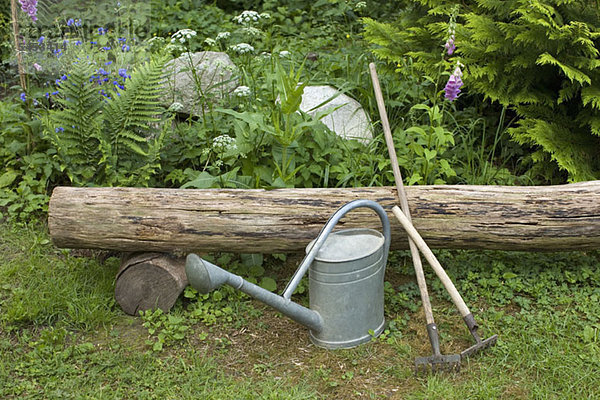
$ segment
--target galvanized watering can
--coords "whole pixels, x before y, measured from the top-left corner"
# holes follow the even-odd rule
[[[192,254],[188,255],[186,262],[186,274],[191,285],[201,293],[208,293],[226,283],[273,307],[297,322],[309,328],[311,341],[318,346],[331,349],[354,347],[371,339],[370,331],[376,335],[380,334],[384,327],[384,275],[391,238],[389,221],[383,208],[376,202],[369,200],[356,200],[345,205],[333,214],[314,241],[307,246],[307,253],[281,296],[270,292]],[[383,234],[373,229],[360,228],[343,230],[331,233],[338,221],[348,212],[359,207],[366,207],[375,211],[381,219]],[[309,295],[310,309],[293,302],[289,299],[307,270],[309,270]]]

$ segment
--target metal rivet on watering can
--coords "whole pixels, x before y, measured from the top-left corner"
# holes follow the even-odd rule
[[[202,293],[207,293],[224,284],[234,287],[277,309],[299,323],[309,328],[311,341],[321,347],[332,349],[353,347],[370,340],[372,331],[377,336],[384,328],[384,275],[391,238],[389,221],[385,212],[379,204],[370,200],[357,200],[343,206],[333,214],[316,239],[308,245],[306,256],[285,289],[283,295],[279,296],[203,260],[195,254],[189,254],[186,263],[186,272],[190,284]],[[370,208],[378,214],[382,224],[383,235],[375,230],[363,228],[349,229],[331,233],[338,221],[350,211],[359,207]],[[308,269],[310,309],[292,302],[290,298]]]

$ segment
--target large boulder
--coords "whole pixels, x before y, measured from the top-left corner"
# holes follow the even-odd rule
[[[168,107],[174,103],[182,104],[175,111],[191,115],[200,115],[208,102],[216,103],[225,98],[237,87],[237,79],[234,74],[238,69],[226,53],[220,52],[203,51],[194,53],[184,53],[178,58],[167,63],[165,67],[167,74],[167,89],[162,102]]]
[[[308,86],[305,87],[300,108],[302,111],[314,116],[318,113],[328,110],[336,109],[321,120],[327,127],[339,136],[349,139],[356,139],[366,143],[372,139],[372,126],[369,118],[359,102],[347,95],[339,92],[337,89],[331,86]],[[332,99],[322,106],[312,110],[315,106]]]

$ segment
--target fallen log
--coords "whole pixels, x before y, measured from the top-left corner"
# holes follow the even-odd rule
[[[331,214],[342,205],[354,199],[365,198],[377,201],[389,212],[393,235],[392,249],[408,248],[407,236],[391,213],[391,208],[397,204],[396,190],[390,187],[256,190],[224,189],[191,190],[135,188],[89,188],[57,187],[52,194],[49,207],[49,230],[55,245],[66,248],[95,248],[125,251],[180,251],[265,253],[302,251],[308,242],[315,237]],[[554,186],[515,187],[511,186],[411,186],[406,188],[414,225],[431,248],[548,251],[600,248],[600,180],[582,183]],[[340,221],[338,227],[379,227],[378,216],[369,210],[357,209]]]
[[[172,308],[179,296],[188,284],[185,268],[185,260],[160,253],[129,253],[122,258],[121,265],[116,277],[115,290],[115,298],[123,310],[130,315],[138,315],[140,311],[160,309],[167,312]]]

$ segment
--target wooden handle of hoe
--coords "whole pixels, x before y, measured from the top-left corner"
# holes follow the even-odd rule
[[[392,211],[407,233],[432,267],[434,271],[450,295],[452,300],[463,317],[469,315],[470,311],[451,280],[431,250],[409,220],[407,216],[401,211],[399,207],[393,206]]]
[[[369,67],[379,112],[392,168],[400,204],[404,213],[410,221],[410,212],[406,193],[404,189],[403,182],[397,159],[390,126],[378,77],[374,63],[370,63]],[[417,281],[420,291],[427,324],[434,324],[433,314],[424,274],[421,260],[418,248],[409,236],[409,246],[412,258]]]

